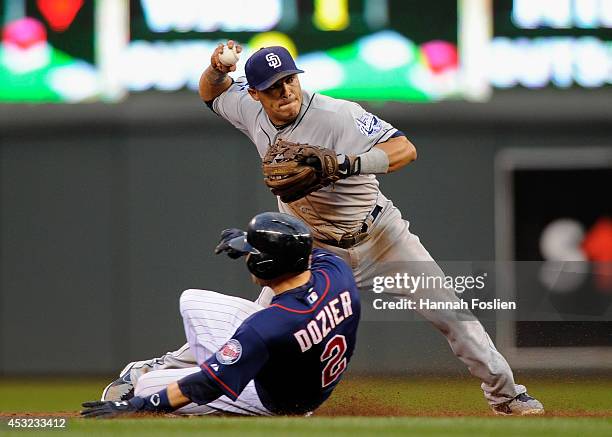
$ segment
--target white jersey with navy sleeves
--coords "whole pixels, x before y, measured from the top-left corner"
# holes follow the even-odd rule
[[[366,111],[357,103],[303,91],[303,100],[299,114],[294,122],[279,129],[273,125],[259,103],[248,94],[246,79],[242,77],[236,80],[229,89],[214,100],[212,106],[213,110],[245,134],[256,146],[261,159],[266,154],[268,147],[279,139],[325,147],[339,154],[357,155],[366,152],[379,143],[387,140],[398,131],[387,122]],[[378,180],[373,174],[353,176],[321,189],[291,204],[286,204],[278,200],[279,211],[297,216],[310,225],[314,237],[322,240],[339,239],[343,234],[358,231],[376,204],[384,202],[384,196],[380,193]]]

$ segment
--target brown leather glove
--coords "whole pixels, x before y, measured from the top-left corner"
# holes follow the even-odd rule
[[[289,203],[302,198],[307,195],[340,179],[339,167],[335,151],[321,147],[280,140],[271,145],[263,159],[262,169],[265,183],[275,195],[279,196],[283,202]]]

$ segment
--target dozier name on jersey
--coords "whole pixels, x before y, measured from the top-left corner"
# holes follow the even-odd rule
[[[300,346],[302,352],[305,352],[311,348],[313,344],[319,344],[323,339],[327,337],[333,329],[353,314],[350,292],[346,291],[339,294],[339,298],[333,299],[317,314],[315,318],[308,323],[305,329],[301,329],[293,334]],[[339,309],[338,305],[342,306]]]

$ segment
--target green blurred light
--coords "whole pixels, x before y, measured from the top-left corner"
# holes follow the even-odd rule
[[[0,101],[13,102],[61,102],[65,101],[58,93],[51,88],[47,82],[47,75],[55,68],[69,65],[74,62],[72,57],[58,50],[51,48],[51,56],[49,64],[45,67],[21,74],[16,74],[5,67],[3,62],[4,54],[2,47],[0,47]]]

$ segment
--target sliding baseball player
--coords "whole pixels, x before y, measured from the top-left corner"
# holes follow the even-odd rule
[[[159,369],[150,371],[137,380],[134,396],[127,399],[86,402],[81,414],[86,417],[113,417],[126,414],[147,413],[205,414],[219,412],[247,415],[302,415],[312,412],[326,400],[340,381],[353,354],[360,315],[359,293],[351,270],[341,258],[323,249],[312,250],[313,239],[307,225],[293,216],[280,213],[262,213],[253,218],[246,232],[236,229],[225,230],[215,252],[225,253],[232,258],[246,257],[246,265],[255,282],[272,290],[274,297],[266,309],[251,301],[204,290],[187,290],[181,295],[180,306],[189,347],[195,356],[196,365],[183,369]]]

